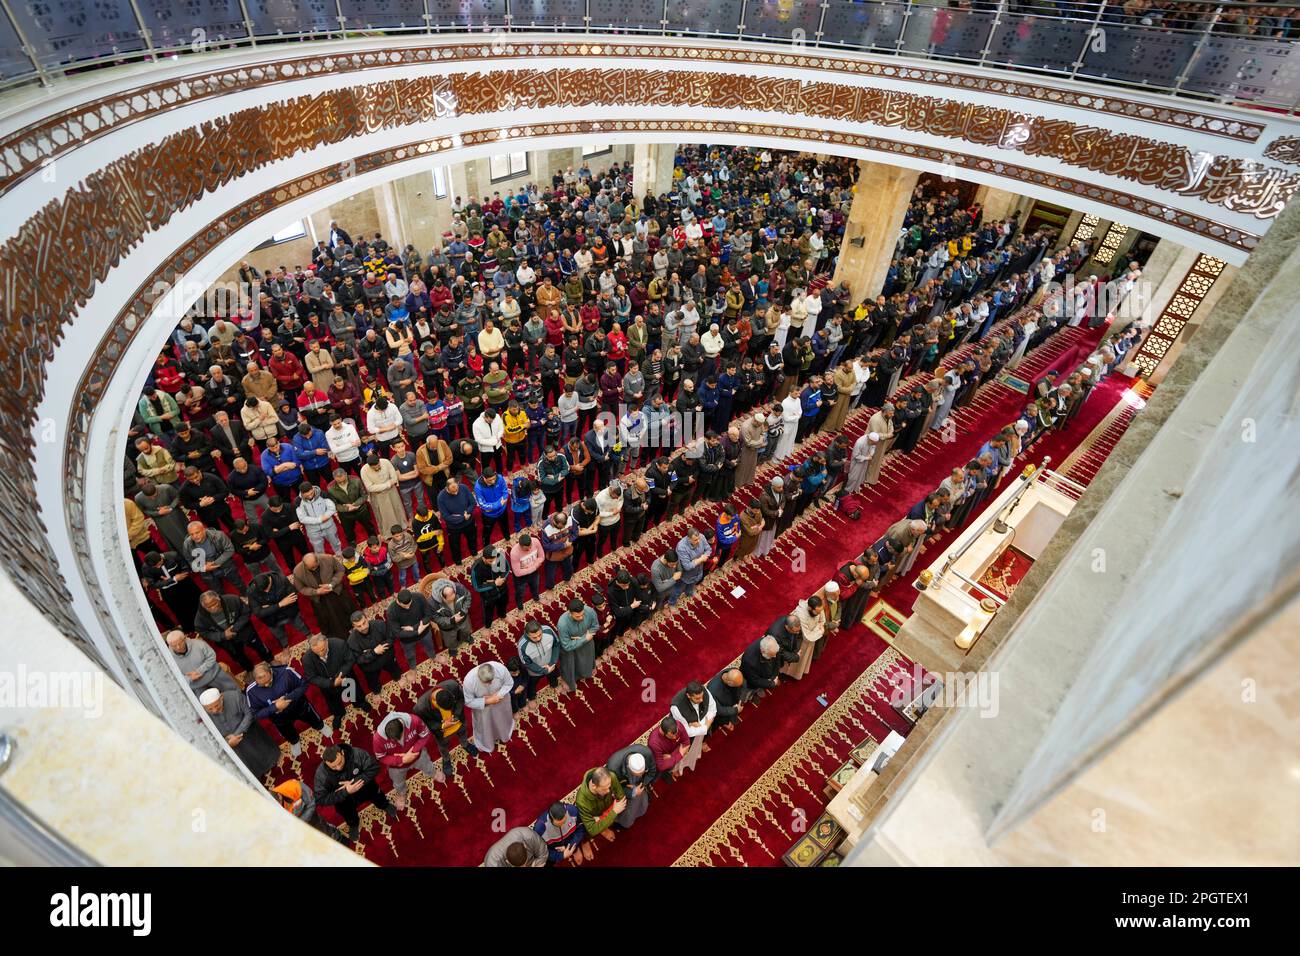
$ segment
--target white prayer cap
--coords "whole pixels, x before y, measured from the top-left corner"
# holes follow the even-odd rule
[[[881,407],[881,411],[894,411],[895,407],[893,403],[886,401]]]
[[[645,772],[645,761],[643,755],[638,753],[634,753],[628,756],[627,766],[630,772],[634,774],[639,774]]]
[[[911,522],[911,527],[913,531],[925,531],[927,526],[924,520],[916,519]]]
[[[771,483],[773,487],[780,488],[784,488],[784,480],[779,476],[772,479]]]
[[[877,442],[881,439],[879,433],[875,432],[870,432],[868,437],[871,442]]]
[[[1015,423],[1014,427],[1017,433],[1024,434],[1028,429],[1028,423],[1023,420],[1020,420]]]
[[[767,424],[767,417],[763,414],[755,414],[754,418],[755,422],[759,424]]]
[[[217,688],[213,687],[207,689],[200,694],[199,701],[202,705],[207,706],[216,702],[220,697],[220,692]]]
[[[838,583],[834,581],[828,581],[824,587],[824,590],[832,594],[837,594],[840,589]]]

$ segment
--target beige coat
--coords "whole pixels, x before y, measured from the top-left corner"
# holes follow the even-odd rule
[[[256,409],[251,409],[245,405],[240,408],[240,417],[243,424],[253,439],[257,441],[263,441],[279,435],[279,421],[274,408],[269,402],[263,399],[259,401]]]
[[[824,609],[820,609],[815,614],[809,609],[807,599],[800,601],[794,612],[800,622],[803,638],[799,648],[799,655],[798,659],[785,665],[781,670],[784,675],[800,680],[810,669],[818,643],[825,637],[825,622]]]
[[[892,419],[885,419],[883,412],[877,411],[871,418],[868,425],[868,433],[875,432],[880,436],[880,441],[876,444],[874,453],[868,467],[866,478],[866,484],[876,484],[879,480],[880,472],[886,455],[893,442],[894,430]]]
[[[360,477],[366,489],[379,530],[385,535],[393,525],[406,526],[408,522],[398,489],[399,478],[396,470],[390,460],[380,458],[377,466],[372,467],[368,464],[361,468]]]
[[[318,390],[327,391],[332,386],[334,377],[334,363],[331,353],[322,348],[316,351],[308,350],[305,360],[305,366]]]

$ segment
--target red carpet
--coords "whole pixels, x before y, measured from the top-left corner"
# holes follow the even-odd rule
[[[1017,549],[1009,547],[996,562],[986,570],[979,580],[980,586],[1006,600],[1013,594],[1018,584],[1032,567],[1033,561]],[[967,589],[974,593],[973,589]]]
[[[875,660],[887,645],[859,623],[831,639],[821,657],[802,681],[781,687],[729,735],[722,736],[692,774],[672,786],[656,788],[660,802],[630,830],[598,849],[596,864],[668,866],[797,740],[822,711],[818,695],[832,702]],[[728,617],[737,621],[731,645],[741,648],[791,608],[796,598],[820,589],[838,566],[873,543],[912,504],[934,488],[956,465],[965,463],[988,436],[1017,416],[1027,397],[1001,385],[986,388],[971,406],[957,410],[960,438],[949,448],[933,436],[921,445],[905,467],[886,472],[888,477],[864,494],[870,504],[858,523],[836,522],[814,546],[796,541],[808,554],[806,573],[792,574],[787,563],[778,568],[795,586],[745,598],[743,607]],[[1029,459],[1037,463],[1046,454],[1058,463],[1111,411],[1130,381],[1115,374],[1097,387],[1068,430],[1047,435],[1033,450]],[[1065,369],[1087,357],[1099,335],[1085,330],[1054,359],[1038,354],[1020,365],[1025,375],[1031,367],[1035,380],[1049,368]],[[870,702],[877,722],[863,721],[867,732],[878,741],[890,728],[905,734],[909,725],[881,699]],[[743,854],[748,865],[777,864],[791,839],[767,822],[768,846],[778,848],[772,858],[751,842]],[[827,801],[820,795],[824,779],[812,783],[816,797],[800,786],[785,790],[810,824]],[[914,602],[913,574],[894,583],[881,597],[906,615]],[[836,740],[835,769],[845,758],[854,741]],[[946,536],[933,547],[941,551],[951,538]],[[731,857],[714,862],[735,864]]]
[[[1026,396],[992,383],[967,407],[956,412],[958,440],[945,445],[933,434],[901,462],[892,457],[880,484],[864,494],[868,504],[859,523],[828,515],[803,537],[787,533],[764,565],[794,587],[766,587],[759,575],[733,608],[719,599],[694,622],[682,614],[663,634],[602,665],[582,698],[550,699],[539,718],[526,722],[506,753],[471,762],[458,750],[458,780],[438,786],[434,807],[417,795],[413,813],[361,829],[365,856],[380,864],[475,865],[504,828],[532,822],[549,803],[570,793],[585,771],[649,729],[666,711],[669,699],[690,679],[707,680],[804,595],[819,589],[837,566],[873,542],[903,511],[935,486],[1023,407]],[[661,791],[654,810],[610,845],[600,840],[596,864],[670,865],[758,776],[771,766],[821,713],[818,694],[834,701],[882,652],[885,643],[858,624],[833,637],[805,680],[781,688],[747,715],[733,733],[721,737],[693,775]],[[1095,391],[1068,432],[1049,435],[1033,451],[1034,462],[1049,453],[1058,462],[1112,407],[1126,382],[1114,376]],[[1068,368],[1087,355],[1102,330],[1066,330],[1027,359],[1019,373],[1037,378],[1047,367]],[[521,620],[478,637],[473,652],[449,668],[422,666],[419,690],[449,672],[462,675],[479,661],[511,651]],[[907,723],[884,704],[882,694],[861,736],[879,737],[890,728],[904,731]],[[650,562],[663,545],[643,540],[632,555],[625,550],[616,559],[639,568]],[[306,746],[303,758],[279,769],[312,780],[320,748]],[[350,714],[344,728],[354,743],[370,749],[370,735],[359,714]],[[908,582],[898,582],[884,597],[905,613],[912,605]],[[689,520],[681,517],[656,530],[675,541]],[[805,571],[792,573],[789,561],[796,547],[804,549]],[[558,600],[550,598],[540,613],[554,620],[558,613]],[[853,438],[865,428],[865,415],[848,426]],[[388,703],[405,708],[414,693]],[[710,504],[696,520],[715,513]],[[763,853],[752,862],[773,862]]]

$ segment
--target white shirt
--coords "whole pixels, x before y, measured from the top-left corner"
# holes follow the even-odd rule
[[[869,366],[865,366],[855,362],[851,367],[855,376],[855,384],[851,392],[851,396],[857,396],[862,390],[865,384],[870,378],[871,374],[871,370]]]
[[[717,704],[711,693],[706,688],[704,692],[707,708],[704,721],[699,724],[693,725],[689,723],[679,709],[674,706],[670,706],[670,711],[679,724],[685,728],[686,735],[692,738],[701,736],[707,733],[709,727],[717,712]]]
[[[502,444],[504,429],[503,421],[498,414],[489,425],[485,416],[481,415],[474,421],[472,428],[473,437],[480,451],[490,453],[500,448]]]
[[[720,334],[711,330],[701,336],[701,344],[706,355],[710,358],[714,358],[719,355],[723,347],[723,341]]]
[[[615,524],[619,521],[623,504],[623,496],[614,497],[607,486],[595,495],[595,500],[600,512],[598,522],[600,526],[610,526]]]
[[[787,428],[798,421],[802,415],[802,406],[798,395],[792,394],[786,397],[782,402],[783,420]]]
[[[372,407],[367,413],[367,430],[381,441],[391,441],[399,436],[403,421],[401,414],[397,406],[390,401],[388,407],[382,411],[376,407]]]
[[[344,420],[340,428],[330,427],[325,432],[330,452],[339,463],[349,462],[359,458],[359,450],[360,438],[353,425]]]

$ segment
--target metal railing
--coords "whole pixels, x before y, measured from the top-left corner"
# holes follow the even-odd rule
[[[1138,0],[1146,9],[1107,0],[966,0],[946,6],[941,0],[601,0],[216,0],[183,5],[171,0],[105,0],[75,6],[31,0],[0,0],[0,89],[28,83],[52,84],[60,77],[107,65],[168,60],[224,49],[376,35],[510,34],[548,32],[758,41],[800,49],[853,50],[1036,73],[1180,96],[1300,112],[1300,9],[1247,3],[1196,4]]]

